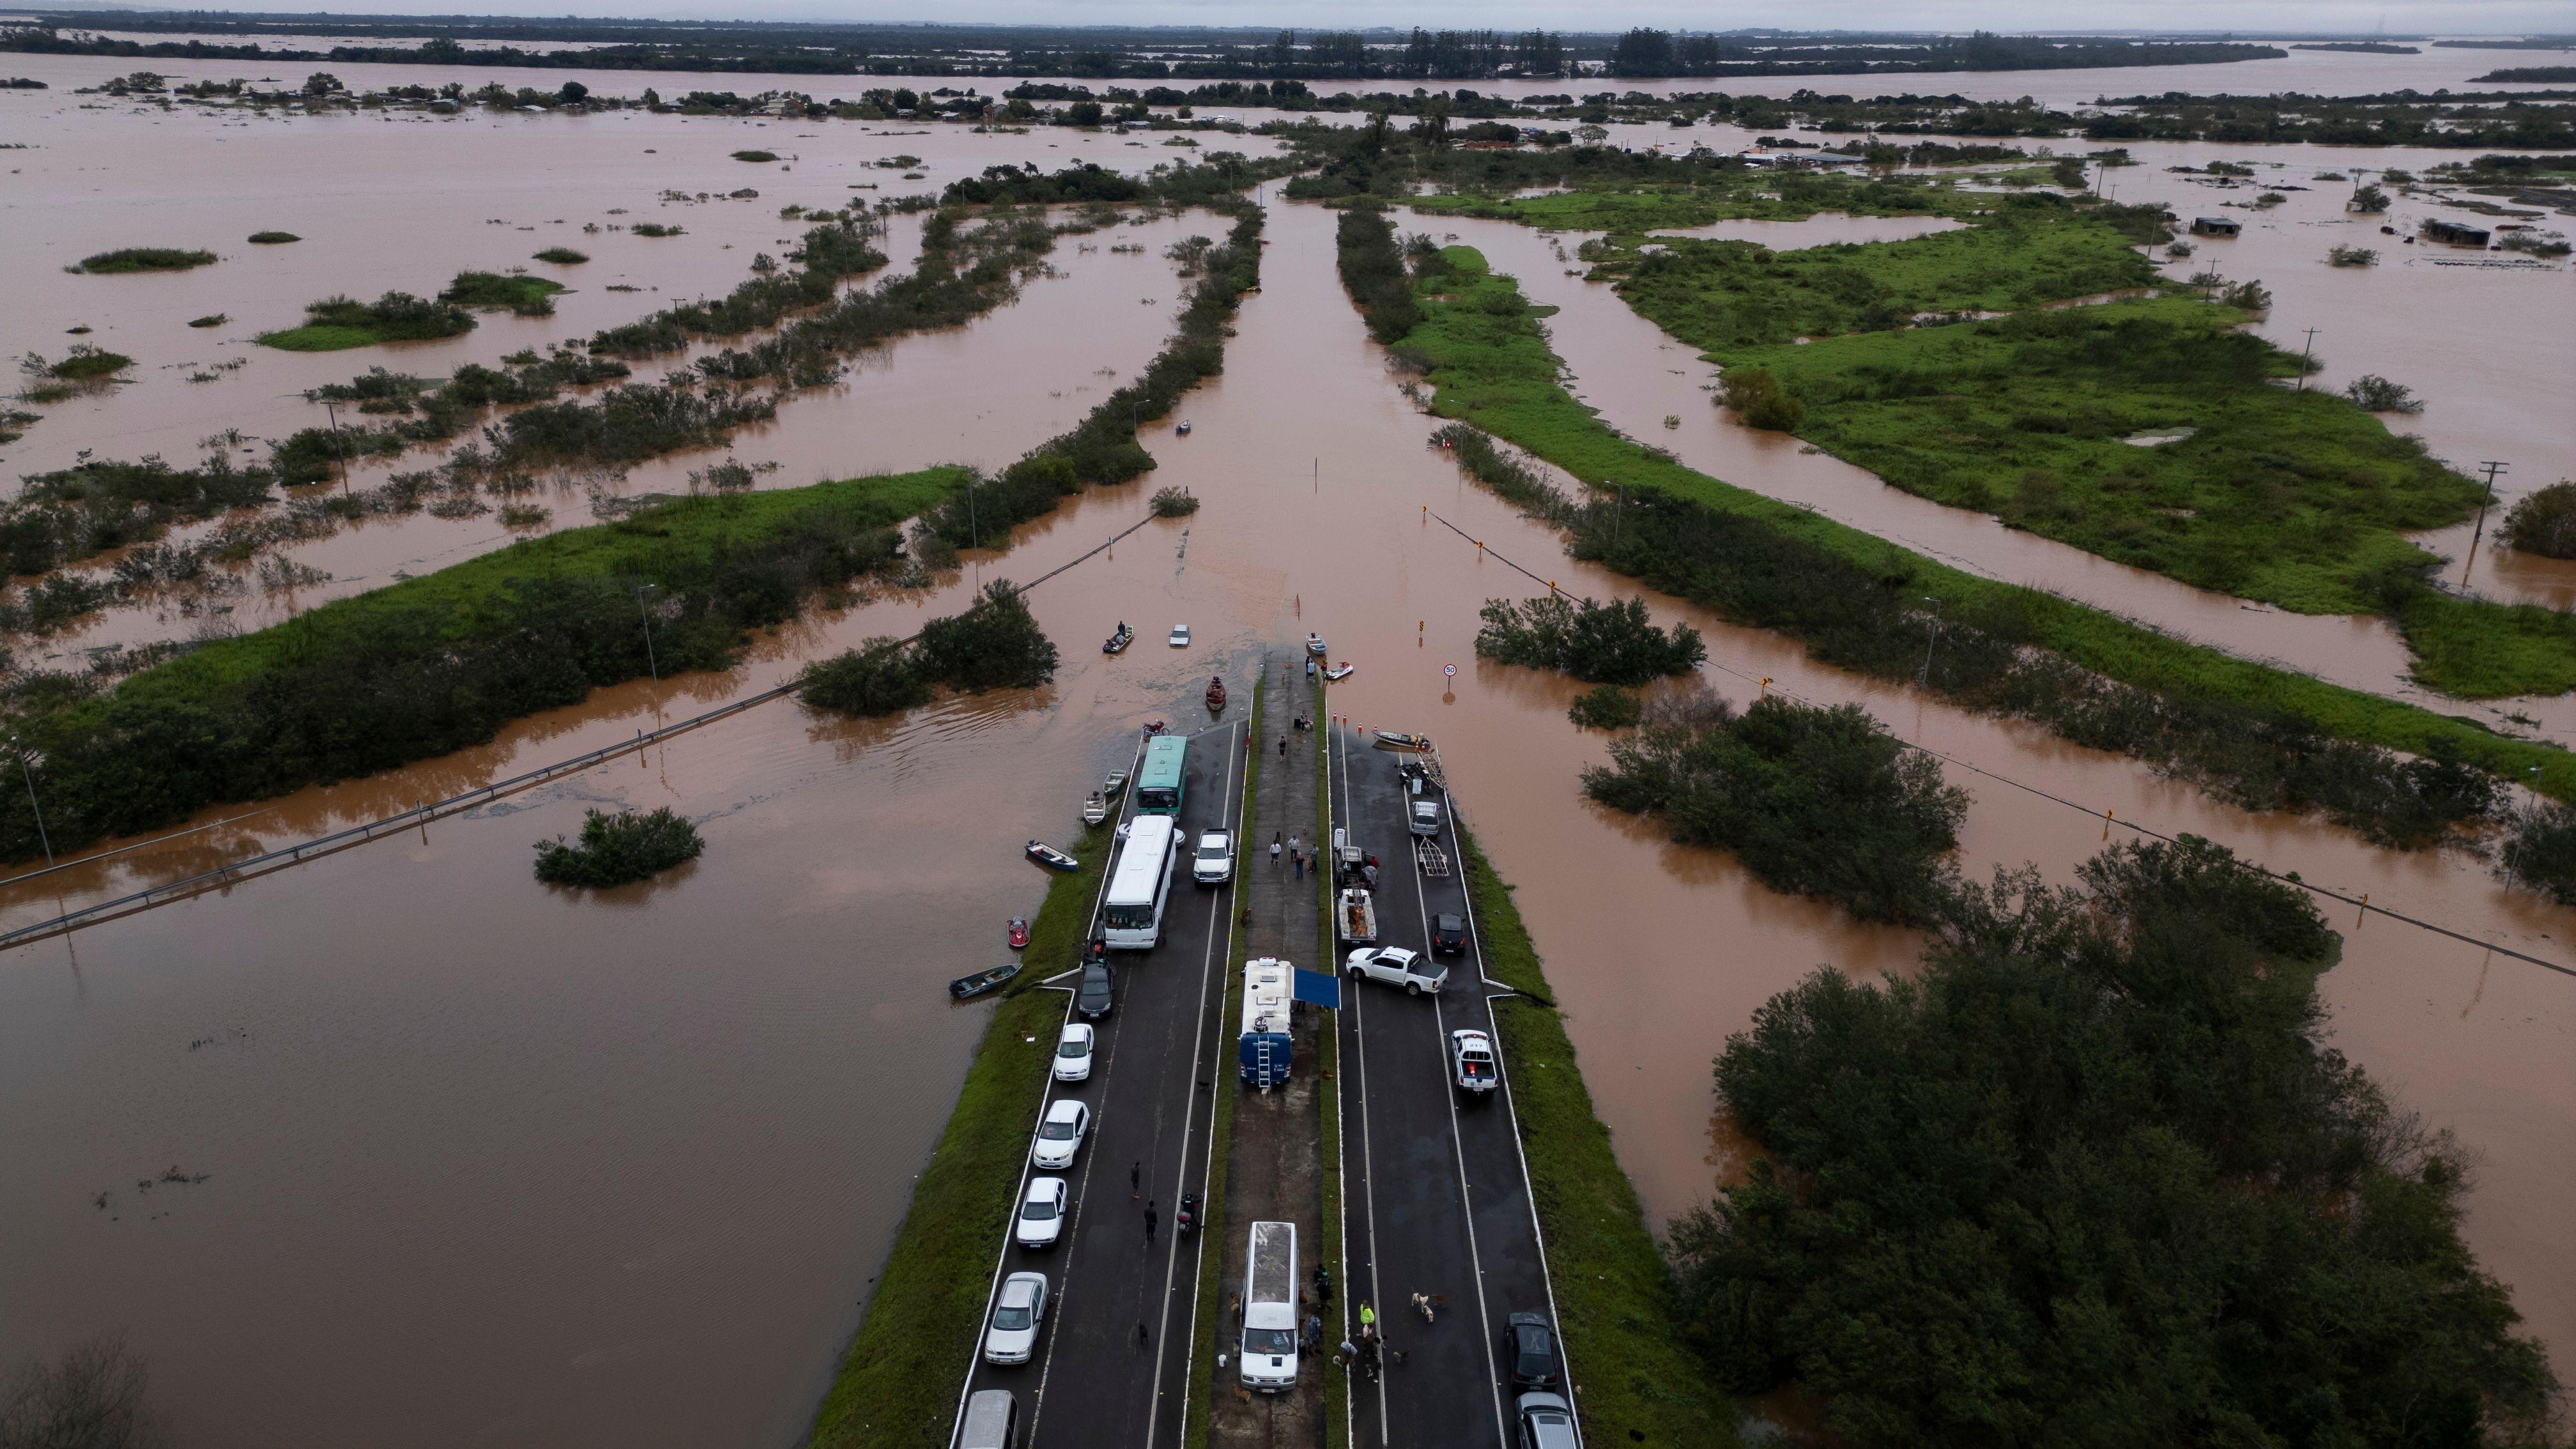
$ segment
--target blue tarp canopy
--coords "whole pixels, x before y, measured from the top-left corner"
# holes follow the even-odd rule
[[[1331,1009],[1339,1009],[1341,1005],[1341,980],[1329,973],[1295,969],[1293,973],[1292,995],[1295,1000],[1309,1002]]]

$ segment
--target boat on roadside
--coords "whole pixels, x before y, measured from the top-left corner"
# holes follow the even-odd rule
[[[1326,680],[1336,682],[1348,677],[1355,672],[1355,666],[1345,662],[1337,667],[1324,669],[1322,673]]]
[[[1025,853],[1030,859],[1043,866],[1066,873],[1077,871],[1080,867],[1078,860],[1066,853],[1033,839],[1026,844]]]
[[[1221,678],[1211,678],[1205,692],[1206,707],[1213,713],[1221,713],[1226,706],[1227,698],[1227,691]]]
[[[1022,963],[1015,960],[1003,965],[952,980],[948,988],[953,1000],[963,1001],[988,993],[1013,979],[1022,970]]]
[[[1372,743],[1376,748],[1412,752],[1428,752],[1433,746],[1428,736],[1404,732],[1376,731]]]
[[[1327,654],[1327,646],[1323,637],[1317,633],[1310,632],[1306,639],[1306,649],[1309,654],[1320,658]]]
[[[1029,926],[1025,918],[1014,917],[1008,922],[1007,937],[1009,945],[1013,950],[1025,949],[1030,938]]]
[[[1101,650],[1105,654],[1115,654],[1123,652],[1133,641],[1135,637],[1133,629],[1122,622],[1117,631],[1105,640]]]
[[[1087,826],[1096,826],[1106,819],[1110,808],[1106,797],[1101,791],[1094,791],[1087,796],[1081,811],[1081,817]]]
[[[1377,938],[1377,917],[1371,893],[1365,888],[1354,886],[1342,890],[1337,897],[1337,929],[1345,943],[1357,945],[1373,944]]]
[[[1105,778],[1100,792],[1105,801],[1114,802],[1123,796],[1129,779],[1126,771],[1112,771]]]

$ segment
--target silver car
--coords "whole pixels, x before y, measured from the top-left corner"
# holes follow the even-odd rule
[[[1060,1176],[1037,1176],[1030,1180],[1014,1224],[1014,1239],[1021,1247],[1034,1250],[1052,1247],[1058,1242],[1071,1207],[1068,1183]]]
[[[984,1360],[1001,1366],[1029,1363],[1049,1305],[1049,1285],[1045,1275],[1035,1272],[1018,1272],[1006,1278],[998,1294],[983,1348]]]

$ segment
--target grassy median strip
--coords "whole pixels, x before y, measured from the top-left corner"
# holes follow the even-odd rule
[[[1345,1226],[1341,1150],[1341,1088],[1337,1014],[1327,1014],[1318,1033],[1318,1094],[1320,1129],[1321,1238],[1319,1263],[1332,1265],[1337,1279],[1341,1276]],[[1319,827],[1325,837],[1318,845],[1318,855],[1330,848],[1329,829],[1321,823],[1330,822],[1329,726],[1322,683],[1309,683],[1309,718],[1320,723],[1310,731]],[[1324,1397],[1325,1439],[1328,1449],[1345,1449],[1349,1442],[1348,1398],[1350,1391],[1349,1373],[1336,1354],[1317,1354],[1326,1375]],[[1312,969],[1334,974],[1338,972],[1332,946],[1333,914],[1331,883],[1337,864],[1316,869],[1321,906],[1318,917],[1317,955]]]
[[[1428,373],[1435,388],[1433,408],[1535,454],[1598,489],[1615,479],[1631,497],[1667,495],[1881,580],[1942,601],[1944,622],[1965,616],[2009,623],[2015,644],[2050,650],[2093,674],[2190,704],[2292,718],[2318,735],[2473,763],[2496,777],[2519,781],[2536,765],[2543,790],[2560,798],[2576,798],[2576,756],[2554,746],[2501,737],[2478,723],[2224,654],[2043,591],[1977,577],[1821,515],[1712,478],[1617,433],[1558,386],[1558,362],[1537,324],[1544,311],[1526,306],[1510,278],[1492,274],[1473,248],[1451,247],[1440,253],[1449,273],[1427,287],[1423,318],[1395,350]],[[2110,749],[2130,746],[2109,737],[2085,741]]]
[[[1220,1036],[1212,1106],[1207,1180],[1202,1202],[1194,1336],[1203,1336],[1193,1350],[1204,1347],[1204,1378],[1194,1372],[1188,1392],[1181,1443],[1201,1447],[1208,1442],[1225,1320],[1219,1310],[1228,1226],[1227,1185],[1234,1107],[1238,1091],[1230,1054],[1222,1047],[1222,1034],[1240,1019],[1240,994],[1248,941],[1228,922],[1229,941],[1217,1026]],[[1267,682],[1266,666],[1256,680],[1248,728],[1248,758],[1236,822],[1236,900],[1249,898],[1243,873],[1254,856],[1247,843],[1252,835],[1257,786],[1262,762],[1262,714]]]
[[[1493,1002],[1520,1132],[1586,1441],[1596,1445],[1725,1446],[1736,1444],[1739,1413],[1685,1340],[1677,1313],[1672,1273],[1644,1219],[1643,1208],[1597,1116],[1532,942],[1509,892],[1463,823],[1454,818],[1488,976],[1530,995]]]
[[[1054,878],[1032,927],[1026,969],[992,1014],[940,1143],[923,1171],[856,1336],[818,1413],[808,1442],[816,1449],[877,1449],[881,1446],[941,1447],[949,1441],[957,1398],[972,1362],[995,1264],[1047,1081],[1066,1004],[1060,993],[1038,989],[1040,979],[1075,966],[1111,844],[1111,826],[1104,821],[1071,846],[1083,868]]]

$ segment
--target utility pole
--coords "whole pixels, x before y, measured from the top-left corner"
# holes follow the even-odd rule
[[[346,468],[346,448],[345,439],[336,420],[336,410],[333,402],[326,400],[326,416],[329,420],[334,439],[334,451],[344,495],[348,496],[348,482]]]
[[[2485,495],[2482,500],[2472,544],[2473,551],[2482,537],[2484,519],[2488,509],[2495,500],[2494,484],[2498,474],[2509,469],[2506,463],[2494,461],[2484,461],[2477,465],[2485,470]]]
[[[14,735],[10,737],[10,744],[18,753],[40,839],[48,861],[49,868],[56,864],[41,814],[41,807],[33,784],[31,768],[26,750]]]
[[[654,585],[638,585],[635,591],[639,601],[639,612],[643,618],[644,633],[648,651],[648,664],[654,683],[658,686],[658,663],[653,644],[650,628],[650,610],[643,597]]]
[[[2304,383],[2309,371],[2314,337],[2319,329],[2313,327],[2306,329],[2306,340],[2303,345],[2302,364],[2295,391],[2304,391]]]
[[[1924,601],[1933,606],[1933,617],[1930,636],[1927,640],[1926,658],[1919,684],[1920,688],[1928,689],[1928,675],[1938,631],[1940,601],[1932,596],[1924,596]]]

